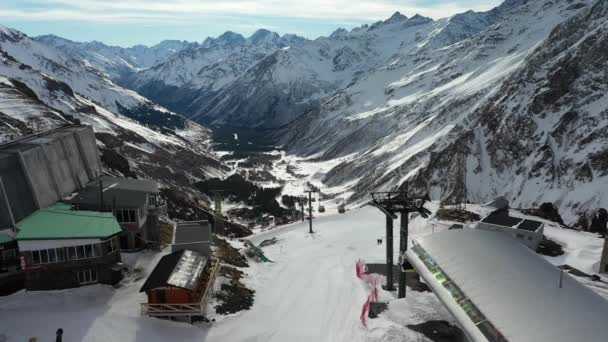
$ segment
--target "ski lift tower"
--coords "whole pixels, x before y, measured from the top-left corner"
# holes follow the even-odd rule
[[[424,208],[426,197],[409,197],[407,191],[397,191],[393,192],[375,192],[371,193],[372,201],[366,204],[376,207],[386,215],[386,240],[387,249],[386,253],[387,259],[387,279],[386,290],[390,291],[394,290],[393,277],[393,220],[397,218],[397,213],[399,213],[401,218],[400,223],[400,232],[399,255],[403,257],[407,249],[408,229],[409,222],[408,217],[410,212],[418,212],[423,217],[427,218],[431,213],[428,209]],[[404,298],[406,295],[406,274],[402,271],[399,276],[398,298]]]
[[[224,221],[222,215],[222,206],[223,198],[222,193],[225,190],[211,190],[214,195],[214,223],[213,227],[214,233],[218,233],[223,232],[224,228]]]
[[[313,234],[312,222],[313,219],[312,214],[312,194],[318,192],[314,190],[308,190],[303,192],[308,194],[308,206],[309,204],[308,212],[309,218],[308,216],[309,222],[309,233],[312,234]]]

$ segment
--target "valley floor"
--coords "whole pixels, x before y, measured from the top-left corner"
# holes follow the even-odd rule
[[[314,220],[315,235],[308,234],[308,222],[284,226],[255,235],[251,240],[256,243],[276,236],[279,243],[263,248],[266,256],[274,262],[260,264],[250,261],[251,267],[242,269],[248,274],[245,280],[248,287],[255,289],[255,302],[250,310],[227,316],[214,315],[215,322],[195,326],[140,316],[140,303],[145,301],[145,296],[137,291],[162,254],[149,252],[124,255],[124,262],[132,268],[132,272],[119,289],[98,285],[69,290],[48,292],[21,292],[0,299],[0,341],[24,341],[34,336],[43,341],[53,339],[56,328],[63,328],[65,341],[335,341],[426,341],[424,337],[404,326],[432,320],[451,320],[450,316],[432,293],[408,291],[408,299],[394,300],[394,294],[380,290],[380,301],[390,301],[389,310],[376,319],[371,319],[367,328],[363,328],[359,320],[361,309],[369,291],[355,273],[355,261],[361,257],[368,263],[384,261],[385,245],[376,245],[376,239],[384,238],[384,218],[377,209],[367,207],[350,211],[343,215],[328,215]],[[602,241],[593,235],[549,226],[545,232],[550,238],[565,244],[566,255],[548,260],[556,264],[567,263],[585,272],[593,272],[594,263],[599,259]],[[430,222],[419,217],[411,219],[410,230],[412,238],[446,229],[449,222]],[[605,284],[581,280],[607,298],[608,292]],[[477,206],[476,211],[484,212],[488,210]],[[436,210],[436,204],[429,204],[432,210]],[[236,246],[243,243],[232,241]]]

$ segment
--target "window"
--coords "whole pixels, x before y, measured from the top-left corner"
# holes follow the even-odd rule
[[[115,237],[109,239],[102,242],[101,247],[102,249],[99,251],[104,251],[106,255],[110,254],[116,251],[118,247],[118,243]]]
[[[477,308],[469,299],[467,299],[459,303],[462,308],[473,322],[477,324],[486,320],[484,316]]]
[[[57,258],[57,262],[64,262],[65,260],[64,253],[64,249],[62,248],[57,248],[56,250]]]
[[[137,210],[133,209],[116,209],[114,212],[116,218],[119,223],[136,223],[137,221]]]
[[[524,239],[524,235],[522,234],[516,234],[516,237],[520,239]]]
[[[32,258],[33,264],[40,264],[40,256],[39,251],[33,251],[32,254]]]
[[[65,247],[47,249],[35,251],[32,251],[32,260],[33,264],[42,264],[64,262],[67,260],[74,260],[97,257],[101,256],[100,244],[88,244],[88,245]]]
[[[49,263],[55,263],[57,261],[56,254],[56,250],[54,249],[49,249],[48,252]]]
[[[92,245],[86,245],[84,246],[85,252],[85,254],[87,258],[92,258],[94,256],[93,247]]]
[[[77,258],[80,259],[84,259],[85,257],[85,251],[84,246],[78,246],[76,247],[77,253]]]
[[[97,274],[95,270],[88,269],[84,270],[78,271],[78,280],[81,285],[93,283],[97,282]]]
[[[76,247],[74,246],[70,247],[68,247],[68,252],[69,258],[70,260],[74,260],[77,259]]]
[[[40,262],[44,264],[49,262],[48,259],[48,254],[47,250],[40,250]]]

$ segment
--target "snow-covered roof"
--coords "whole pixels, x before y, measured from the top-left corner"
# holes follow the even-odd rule
[[[157,288],[174,287],[186,289],[192,291],[196,290],[201,280],[205,268],[207,264],[207,258],[196,251],[186,250],[180,250],[164,256],[159,262],[141,288],[139,292],[142,292]]]
[[[415,240],[416,246],[406,253],[408,259],[458,321],[473,341],[502,340],[487,334],[492,333],[504,336],[505,340],[522,342],[531,341],[605,341],[608,336],[608,325],[605,320],[608,315],[608,302],[597,294],[566,274],[561,274],[562,282],[560,288],[560,270],[510,236],[498,232],[468,229],[444,231]]]

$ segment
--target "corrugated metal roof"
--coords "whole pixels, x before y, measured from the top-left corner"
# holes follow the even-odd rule
[[[178,222],[174,234],[174,244],[188,243],[208,241],[211,241],[211,227],[208,221],[197,221],[195,222]]]
[[[408,249],[407,257],[433,289],[463,326],[475,328],[469,312],[465,315],[461,305],[452,297],[444,295],[456,293],[449,285],[455,285],[474,305],[485,318],[509,341],[527,342],[540,341],[564,342],[577,341],[606,341],[608,326],[605,321],[608,316],[608,301],[566,274],[563,274],[563,286],[559,288],[560,270],[507,234],[481,230],[464,229],[446,231],[414,240],[422,249]],[[435,268],[431,271],[417,251],[422,250],[431,258],[425,262]]]
[[[112,213],[105,213],[89,211],[80,211],[72,210],[70,205],[63,203],[58,203],[48,208],[39,210],[17,223],[18,232],[16,236],[16,240],[49,239],[68,239],[91,238],[102,238],[114,235],[121,232],[121,228]]]
[[[142,292],[155,288],[172,287],[177,287],[191,290],[195,290],[198,286],[207,263],[207,259],[198,252],[187,250],[181,250],[167,255],[162,258],[152,272],[140,290]]]

